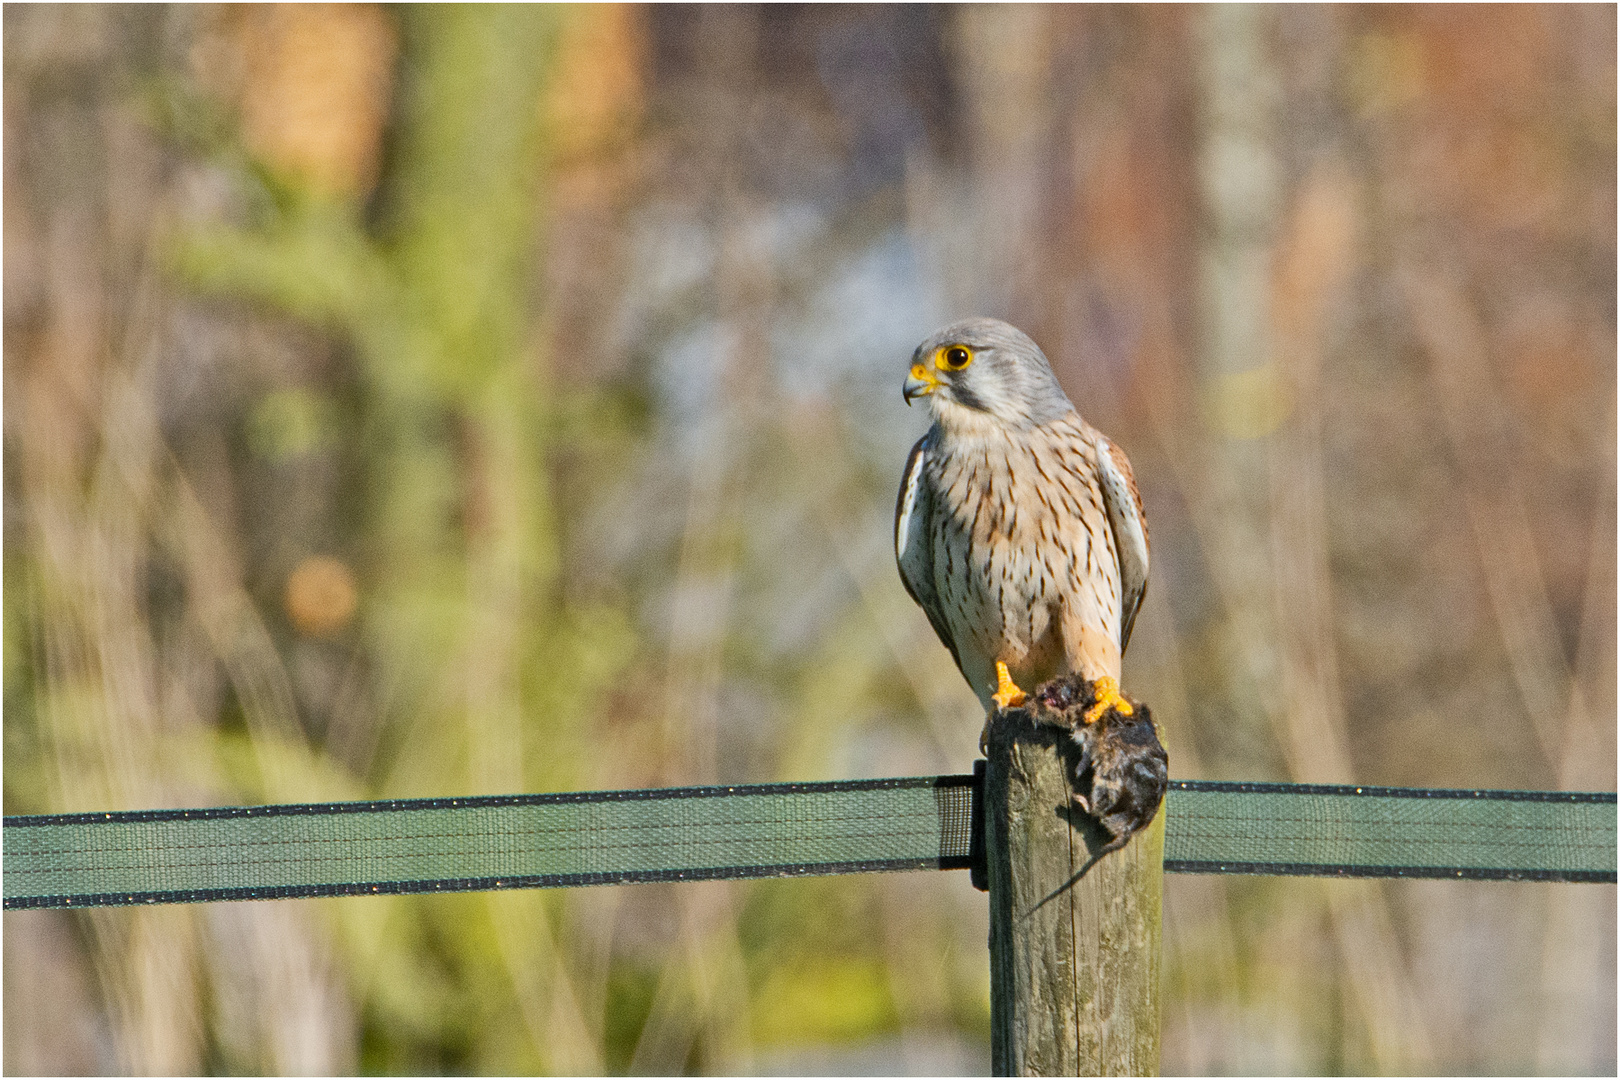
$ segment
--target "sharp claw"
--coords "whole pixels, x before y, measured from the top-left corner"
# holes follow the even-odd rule
[[[992,699],[998,708],[1003,710],[1021,705],[1027,700],[1027,696],[1013,681],[1005,663],[997,660],[996,665],[998,688]]]
[[[1111,707],[1123,716],[1133,715],[1134,709],[1122,695],[1117,681],[1109,676],[1102,676],[1095,681],[1094,688],[1095,698],[1094,703],[1084,714],[1083,723],[1087,725],[1095,723]]]

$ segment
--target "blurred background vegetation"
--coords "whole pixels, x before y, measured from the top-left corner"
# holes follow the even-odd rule
[[[1125,678],[1163,721],[1176,777],[1615,789],[1616,17],[1614,7],[492,7],[7,5],[4,11],[4,811],[26,813],[916,774],[968,769],[980,721],[972,697],[897,580],[888,536],[899,466],[925,421],[898,393],[910,347],[938,323],[976,312],[1011,318],[1042,342],[1078,408],[1132,454],[1154,531],[1154,577]],[[956,873],[4,915],[6,1072],[974,1072],[989,1066],[984,899]],[[1615,889],[1607,886],[1174,878],[1166,881],[1165,1072],[1615,1072]]]

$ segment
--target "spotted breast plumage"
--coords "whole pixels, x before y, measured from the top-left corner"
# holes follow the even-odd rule
[[[1118,446],[1082,419],[1062,390],[1040,348],[1022,332],[999,320],[978,318],[952,324],[934,333],[917,348],[905,386],[906,401],[927,397],[934,423],[912,450],[901,482],[895,522],[896,553],[902,579],[987,710],[1019,704],[1023,691],[1056,676],[1075,672],[1098,684],[1098,710],[1115,705],[1131,711],[1117,690],[1122,660],[1146,586],[1150,541],[1129,462]]]

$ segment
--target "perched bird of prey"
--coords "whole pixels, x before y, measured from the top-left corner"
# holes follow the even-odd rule
[[[1059,385],[1042,350],[1027,335],[1001,320],[977,318],[949,324],[917,347],[903,390],[907,402],[926,397],[934,423],[911,451],[900,486],[895,521],[896,554],[902,580],[988,711],[1022,704],[1024,692],[1054,677],[1075,672],[1095,684],[1096,702],[1084,716],[1089,723],[1111,707],[1129,717],[1133,708],[1119,693],[1120,664],[1145,590],[1150,545],[1140,499],[1127,458],[1118,446],[1082,419]]]

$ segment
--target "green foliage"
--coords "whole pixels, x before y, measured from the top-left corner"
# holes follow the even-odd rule
[[[341,438],[360,442],[362,506],[353,543],[361,554],[362,636],[383,688],[381,752],[369,776],[349,780],[317,749],[252,735],[218,742],[225,773],[246,797],[284,799],[549,790],[576,786],[597,702],[635,652],[636,633],[626,611],[597,599],[571,597],[559,574],[561,541],[552,499],[551,456],[581,424],[547,387],[533,300],[545,160],[539,104],[561,15],[555,8],[435,7],[402,11],[403,83],[386,173],[374,212],[305,191],[260,169],[240,174],[267,194],[246,226],[194,225],[171,238],[169,265],[195,291],[247,301],[316,326],[351,342],[360,380],[355,423],[341,430],[332,403],[303,387],[271,392],[247,416],[247,444],[261,458],[283,461]],[[369,1071],[525,1072],[559,1067],[522,999],[523,985],[564,964],[549,934],[531,932],[557,908],[553,896],[434,897],[325,907],[352,966],[365,1021],[361,1064]]]
[[[821,879],[762,883],[754,889],[738,929],[749,960],[750,980],[755,986],[753,1038],[761,1046],[860,1041],[898,1029],[899,1019],[884,958],[871,948],[882,917],[868,883]]]
[[[637,1043],[651,1012],[657,990],[658,972],[650,967],[630,962],[615,964],[605,988],[607,1004],[603,1036],[605,1069],[610,1073],[623,1075],[628,1071]]]

